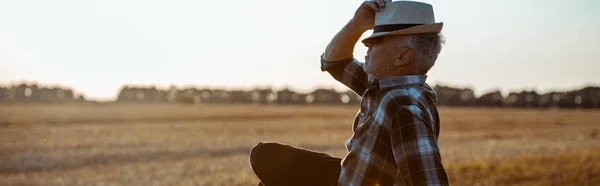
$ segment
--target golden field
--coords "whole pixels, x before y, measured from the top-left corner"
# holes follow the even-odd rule
[[[13,105],[0,105],[0,185],[256,185],[257,181],[249,166],[248,154],[251,147],[260,141],[276,141],[328,153],[338,157],[345,156],[344,141],[351,136],[351,125],[358,106],[269,106],[247,105],[173,105],[119,104],[73,104],[55,105],[17,104]],[[453,185],[600,185],[600,110],[542,110],[467,108],[442,108],[440,110],[442,127],[440,145],[443,161]]]

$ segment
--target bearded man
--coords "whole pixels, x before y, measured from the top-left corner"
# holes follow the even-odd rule
[[[345,143],[348,153],[343,159],[338,158],[322,153],[274,142],[256,144],[250,152],[250,161],[252,169],[261,181],[260,185],[445,185],[449,185],[448,177],[442,163],[438,143],[440,132],[440,120],[436,105],[437,99],[435,91],[426,83],[427,72],[433,67],[444,42],[441,32],[443,23],[435,23],[433,8],[430,4],[411,1],[372,0],[363,2],[351,20],[334,36],[321,57],[321,70],[329,73],[334,78],[361,96],[361,106],[353,124],[353,134]],[[353,47],[364,32],[372,29],[374,33],[362,41],[368,48],[364,64],[353,58]]]

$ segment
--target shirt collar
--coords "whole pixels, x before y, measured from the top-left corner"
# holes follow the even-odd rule
[[[427,76],[425,75],[409,75],[407,76],[394,76],[381,78],[377,79],[372,83],[371,87],[378,87],[382,89],[400,86],[407,85],[421,84],[425,84],[425,83]]]

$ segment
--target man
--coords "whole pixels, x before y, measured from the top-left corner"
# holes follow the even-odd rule
[[[438,144],[440,125],[436,105],[437,99],[434,90],[425,83],[427,73],[434,64],[440,51],[443,40],[441,35],[442,23],[435,23],[432,5],[410,1],[373,0],[362,3],[351,20],[347,24],[332,40],[321,57],[321,69],[328,72],[334,78],[347,86],[362,97],[360,110],[355,119],[353,127],[354,134],[346,143],[346,147],[349,152],[343,160],[325,154],[278,143],[260,143],[253,148],[250,154],[250,162],[253,170],[261,181],[260,185],[434,185],[449,185],[448,178],[441,161]],[[361,41],[369,48],[363,65],[352,56],[354,45],[365,31],[373,29],[373,35]]]

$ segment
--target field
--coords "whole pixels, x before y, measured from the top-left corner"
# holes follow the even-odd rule
[[[256,185],[257,181],[249,166],[248,154],[251,147],[260,141],[276,141],[325,152],[338,157],[345,156],[344,141],[351,136],[351,123],[357,110],[357,106],[262,106],[240,105],[169,105],[113,104],[22,105],[0,105],[0,185]],[[443,161],[453,185],[600,185],[600,110],[540,110],[461,108],[440,108],[442,127],[440,142]]]

